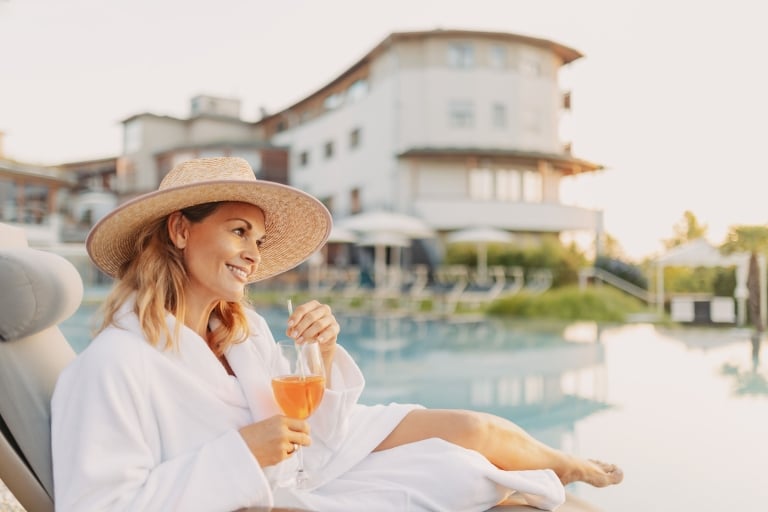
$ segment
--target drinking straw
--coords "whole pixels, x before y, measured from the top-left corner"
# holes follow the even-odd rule
[[[301,356],[302,346],[296,342],[297,354],[297,367],[299,374],[302,379],[306,377],[306,372],[303,365]],[[292,301],[289,297],[287,300],[287,308],[289,316],[293,314],[293,308]]]

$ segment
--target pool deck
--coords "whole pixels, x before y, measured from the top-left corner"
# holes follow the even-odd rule
[[[556,509],[556,512],[602,512],[602,510],[571,494],[567,494],[566,501],[563,505]],[[497,506],[491,509],[489,512],[519,512],[540,510],[533,507],[522,505],[507,505],[503,506]]]
[[[568,493],[566,502],[555,511],[558,512],[602,512],[602,510],[597,508],[590,504]],[[540,510],[529,506],[519,505],[508,505],[504,506],[496,506],[487,512],[528,512]],[[236,512],[308,512],[308,511],[297,509],[258,507],[250,507],[252,508],[242,509]]]

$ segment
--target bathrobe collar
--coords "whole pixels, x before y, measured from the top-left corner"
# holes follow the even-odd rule
[[[207,342],[195,332],[182,323],[180,327],[177,347],[171,347],[157,346],[157,350],[162,352],[165,357],[177,364],[184,366],[189,373],[193,374],[220,398],[230,404],[243,407],[248,406],[243,390],[235,377],[229,375],[224,367],[208,346]],[[130,299],[120,308],[116,316],[116,326],[146,339],[139,322],[138,316],[133,312],[134,300]],[[172,335],[175,331],[177,318],[168,312],[166,318],[167,326]]]

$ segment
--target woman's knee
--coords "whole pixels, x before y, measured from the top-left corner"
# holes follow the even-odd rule
[[[481,413],[470,411],[459,410],[454,412],[454,416],[450,422],[451,428],[455,439],[447,439],[466,448],[482,452],[485,447],[488,443],[491,436],[494,425],[487,416]]]

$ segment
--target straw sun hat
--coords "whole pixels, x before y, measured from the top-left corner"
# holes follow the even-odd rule
[[[300,190],[273,182],[257,180],[250,166],[243,158],[221,157],[190,160],[177,165],[163,179],[158,190],[135,198],[121,205],[101,219],[91,230],[86,241],[86,248],[93,262],[104,272],[113,277],[117,277],[123,265],[136,255],[139,228],[183,208],[210,202],[228,201],[249,203],[257,206],[265,213],[266,235],[260,250],[261,261],[256,272],[249,276],[249,282],[259,281],[286,271],[300,264],[323,245],[329,235],[332,223],[330,213],[321,202]]]

